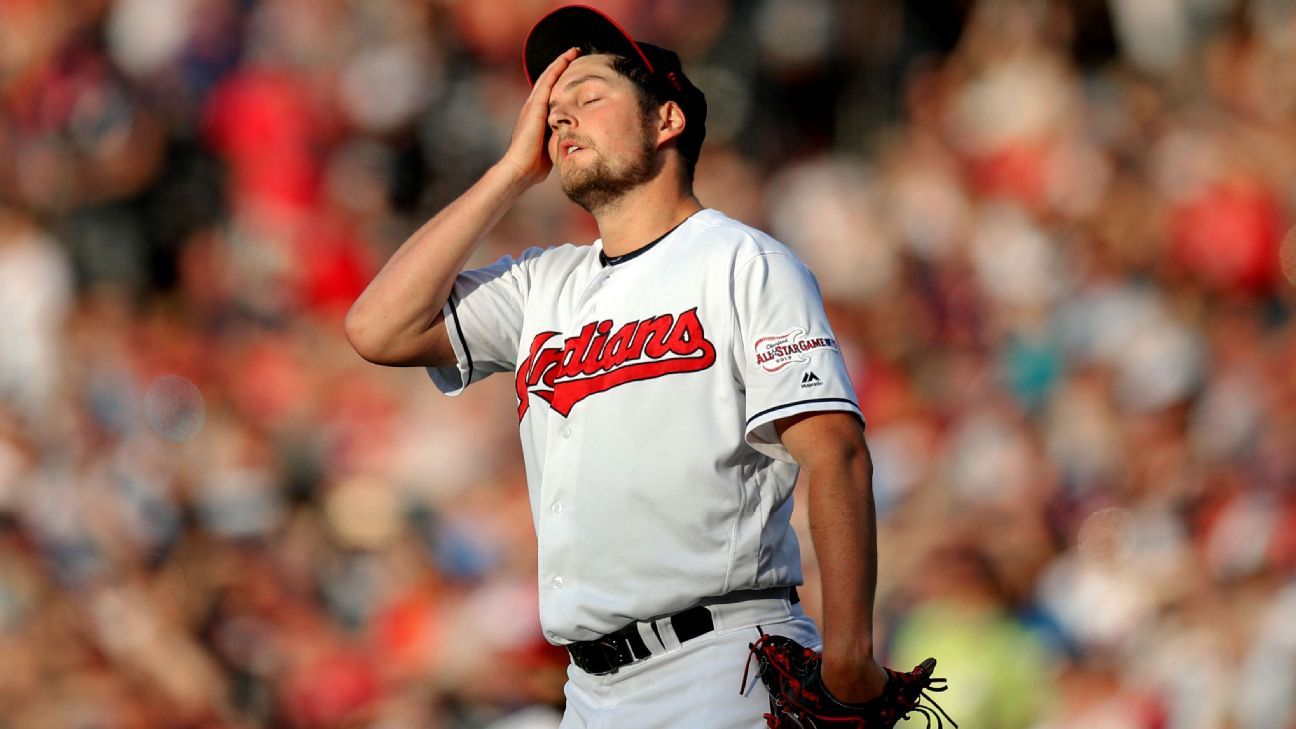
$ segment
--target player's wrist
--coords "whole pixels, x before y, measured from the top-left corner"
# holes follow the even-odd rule
[[[822,653],[824,660],[843,665],[863,665],[874,659],[874,644],[872,632],[870,628],[871,621],[857,621],[846,625],[839,621],[825,620],[824,645]]]
[[[832,698],[843,704],[857,704],[866,702],[880,695],[885,688],[887,681],[887,671],[870,655],[862,660],[829,661],[826,657],[820,668],[820,680],[826,693]]]
[[[487,170],[486,176],[511,185],[518,185],[523,184],[530,174],[526,164],[515,160],[510,156],[506,154]]]
[[[516,162],[506,156],[488,169],[484,177],[492,186],[497,187],[501,193],[519,196],[543,179],[543,175],[536,179],[535,173],[524,164]]]
[[[844,651],[832,652],[825,651],[822,655],[822,661],[824,666],[834,672],[857,672],[862,670],[875,660],[871,652],[855,651],[848,652]]]

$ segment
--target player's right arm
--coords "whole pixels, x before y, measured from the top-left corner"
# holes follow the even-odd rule
[[[552,165],[546,146],[550,94],[556,81],[578,53],[573,49],[558,57],[538,78],[519,115],[509,147],[501,159],[478,182],[414,233],[392,256],[348,311],[345,321],[345,334],[356,352],[366,360],[381,365],[441,367],[456,361],[442,312],[459,272],[485,235],[529,188],[545,179]]]

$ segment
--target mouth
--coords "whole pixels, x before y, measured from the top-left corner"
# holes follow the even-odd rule
[[[573,155],[586,150],[582,145],[572,140],[568,139],[560,142],[558,152],[559,159],[566,159]]]

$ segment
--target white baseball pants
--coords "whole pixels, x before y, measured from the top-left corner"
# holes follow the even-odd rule
[[[657,621],[666,649],[655,651],[653,656],[607,675],[591,675],[570,664],[564,691],[568,705],[559,729],[766,729],[763,714],[769,711],[768,694],[756,675],[756,664],[753,659],[746,686],[740,686],[751,644],[759,638],[757,624],[767,633],[786,635],[814,649],[821,649],[822,640],[813,621],[806,617],[800,605],[792,605],[786,599],[764,600],[709,606],[717,629],[680,645],[669,629],[669,621]],[[645,640],[652,650],[662,643]]]

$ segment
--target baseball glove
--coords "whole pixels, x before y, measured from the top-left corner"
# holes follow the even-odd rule
[[[769,729],[889,729],[912,712],[925,716],[930,728],[934,720],[937,729],[943,727],[942,717],[957,729],[957,725],[925,691],[937,692],[946,690],[945,679],[931,677],[937,661],[930,657],[907,674],[887,669],[888,679],[882,694],[867,702],[856,704],[841,703],[827,691],[820,677],[821,655],[790,638],[761,632],[761,637],[751,645],[747,668],[756,660],[758,676],[768,690],[771,712],[764,715]],[[747,687],[747,669],[744,670],[743,689]],[[919,705],[920,699],[925,699],[932,706]]]

